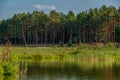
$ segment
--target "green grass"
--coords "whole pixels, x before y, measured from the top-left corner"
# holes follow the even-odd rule
[[[115,61],[119,61],[120,59],[120,48],[117,48],[113,45],[115,44],[110,43],[104,46],[98,45],[92,47],[86,44],[80,44],[79,46],[75,47],[26,47],[28,48],[24,47],[15,47],[13,46],[8,49],[5,47],[0,47],[0,50],[2,54],[6,52],[10,51],[10,56],[9,61],[3,59],[0,64],[1,64],[0,69],[0,74],[2,74],[2,73],[6,75],[10,74],[14,74],[18,72],[18,62],[21,61],[30,61],[47,62],[73,62],[78,63],[93,62],[97,63],[105,61],[105,62],[110,63]]]
[[[11,75],[19,73],[18,72],[18,67],[19,69],[18,64],[18,55],[11,52],[13,51],[9,48],[11,47],[1,47],[0,50],[0,75]],[[7,55],[9,52],[10,55],[9,56]]]
[[[26,47],[28,48],[22,47],[12,47],[11,50],[12,48],[12,53],[15,54],[17,54],[19,56],[19,60],[29,60],[44,61],[63,61],[61,60],[66,61],[74,61],[79,60],[77,61],[84,60],[94,60],[92,59],[101,60],[106,60],[110,61],[115,59],[119,59],[120,57],[120,48],[117,48],[113,45],[115,44],[110,43],[104,46],[97,45],[93,47],[90,46],[86,44],[82,44],[76,47],[46,47],[48,48],[42,47]]]

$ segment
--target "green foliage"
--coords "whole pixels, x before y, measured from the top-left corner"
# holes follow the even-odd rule
[[[3,71],[4,71],[4,75],[10,75],[15,74],[16,70],[17,70],[15,65],[12,65],[12,63],[9,63],[5,61],[5,62],[2,63]]]
[[[70,11],[69,10],[67,17],[68,21],[70,21],[71,22],[75,20],[75,17],[74,12]]]
[[[80,43],[80,44],[78,48],[82,50],[85,49],[89,49],[90,47],[89,48],[88,44],[86,44]]]
[[[19,73],[18,72],[18,55],[13,53],[12,51],[11,53],[12,50],[9,45],[8,45],[4,47],[0,47],[1,53],[1,57],[2,57],[1,61],[0,65],[1,63],[0,70],[0,74],[3,73],[1,74],[7,75],[11,75]]]
[[[2,67],[0,63],[0,77],[3,73],[4,72]]]
[[[95,61],[93,62],[103,62],[105,61],[109,63],[115,61],[113,60],[118,60],[119,62],[120,57],[120,53],[119,55],[120,50],[119,48],[115,48],[114,44],[112,43],[110,43],[105,46],[100,46],[102,45],[98,44],[97,45],[93,47],[87,44],[80,44],[79,46],[75,47],[55,47],[57,48],[53,47],[49,47],[45,48],[39,47],[27,47],[27,49],[24,48],[26,47],[12,47],[11,56],[10,62],[4,61],[3,61],[1,65],[3,65],[0,68],[0,74],[9,75],[18,74],[18,61],[27,61],[44,62],[70,62],[79,63],[91,61],[91,62]],[[24,54],[25,53],[27,54]]]
[[[116,48],[116,45],[113,43],[108,43],[105,47],[112,50]]]
[[[118,42],[120,41],[119,38],[120,33],[119,29],[119,25],[120,25],[118,17],[120,17],[119,15],[120,9],[116,9],[115,7],[111,6],[108,7],[104,5],[100,8],[90,9],[85,11],[79,12],[76,16],[75,13],[73,11],[69,11],[68,14],[60,13],[54,10],[53,10],[48,14],[47,14],[42,11],[35,11],[31,13],[21,13],[15,14],[12,18],[5,20],[0,21],[0,43],[5,43],[9,41],[10,42],[13,44],[23,44],[23,39],[26,44],[59,44],[61,39],[64,45],[65,44],[69,43],[69,39],[70,40],[75,44],[80,42],[87,43],[93,43],[93,42],[97,43],[101,42],[100,43],[106,42],[105,43],[117,41]],[[115,35],[115,31],[116,33],[116,38]],[[115,30],[116,27],[116,32]]]
[[[14,75],[2,76],[5,78],[0,80],[19,80],[19,76],[17,74],[13,74]]]
[[[69,42],[67,44],[68,47],[71,47],[73,44],[71,40],[69,40]]]
[[[33,60],[38,61],[54,61],[65,60],[63,61],[68,60],[68,61],[71,60],[69,61],[79,59],[81,60],[83,58],[88,58],[88,59],[92,57],[93,58],[99,58],[97,59],[101,58],[102,59],[103,57],[103,60],[106,59],[112,58],[115,59],[115,57],[119,57],[120,54],[119,53],[120,49],[119,48],[115,48],[114,44],[112,43],[110,43],[106,45],[102,45],[98,44],[94,46],[91,46],[87,44],[80,44],[79,46],[75,47],[55,47],[57,48],[53,47],[41,48],[42,47],[38,48],[33,48],[29,47],[26,49],[32,53],[30,53],[22,54],[24,48],[19,47],[15,48],[13,48],[13,51],[18,50],[22,50],[18,52],[15,53],[19,54],[21,54],[17,56],[19,56],[19,60],[28,60],[33,61],[31,60],[35,61]]]

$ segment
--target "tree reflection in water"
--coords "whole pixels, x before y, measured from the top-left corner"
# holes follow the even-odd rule
[[[20,71],[19,80],[87,80],[85,79],[92,80],[119,80],[120,78],[120,67],[119,69],[120,65],[119,62],[100,62],[102,61],[94,62],[87,62],[83,61],[85,62],[33,62],[29,63],[23,62],[20,63]]]

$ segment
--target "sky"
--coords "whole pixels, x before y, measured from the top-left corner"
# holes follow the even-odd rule
[[[71,10],[75,13],[77,14],[78,13],[82,11],[89,10],[89,8],[100,8],[102,5],[111,6],[111,5],[117,8],[120,7],[120,0],[0,0],[0,20],[5,19],[11,18],[14,14],[26,12],[40,11],[44,11],[44,12],[48,13],[52,10],[56,10],[56,11],[65,13],[66,14]]]

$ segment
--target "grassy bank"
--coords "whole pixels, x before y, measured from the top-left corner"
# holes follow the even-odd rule
[[[113,44],[111,43],[108,44],[103,46],[104,45],[99,45],[91,46],[87,44],[80,44],[79,46],[73,47],[27,47],[29,48],[21,47],[12,47],[12,53],[18,54],[20,60],[29,60],[44,61],[82,61],[86,60],[90,61],[94,60],[95,61],[99,61],[97,60],[101,61],[105,60],[110,61],[119,60],[120,56],[120,50],[119,48],[115,48],[117,47]]]
[[[1,66],[0,67],[0,74],[8,75],[10,74],[14,74],[18,73],[18,62],[21,61],[30,61],[47,62],[74,62],[78,63],[91,62],[102,62],[104,61],[110,63],[110,62],[119,61],[120,59],[120,48],[116,48],[116,46],[114,44],[110,43],[109,44],[102,46],[104,45],[99,45],[91,46],[87,44],[81,44],[75,47],[26,47],[16,47],[12,46],[8,48],[4,47],[0,47],[0,51],[1,56],[0,58],[3,58],[0,61]],[[6,59],[4,56],[8,54],[5,53],[9,53],[9,55]]]
[[[9,75],[18,74],[19,66],[18,67],[18,63],[19,59],[18,61],[18,55],[17,55],[13,53],[12,52],[11,48],[8,46],[3,46],[5,47],[0,47],[0,76],[5,75]]]

